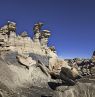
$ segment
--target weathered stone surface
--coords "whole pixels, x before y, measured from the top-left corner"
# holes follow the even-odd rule
[[[44,65],[48,66],[49,62],[49,57],[44,55],[37,54],[33,53],[28,54],[34,59],[32,60],[37,60],[35,61],[40,60]]]
[[[33,57],[21,56],[23,55],[18,55],[17,58],[20,63],[24,65],[29,67],[36,64],[36,61],[31,58]]]
[[[17,55],[17,53],[11,52],[7,52],[3,54],[2,54],[1,58],[2,57],[0,60],[1,64],[0,64],[2,68],[0,68],[0,70],[1,74],[0,72],[1,82],[3,82],[5,84],[9,85],[11,87],[13,85],[12,89],[13,87],[22,86],[26,86],[32,84],[30,85],[39,86],[46,84],[50,79],[50,78],[46,76],[38,66],[34,64],[34,66],[32,63],[31,67],[30,65],[28,70],[24,65],[21,65],[18,61],[16,57]],[[7,80],[3,80],[4,78]],[[25,62],[28,63],[28,61]],[[23,64],[25,64],[24,61]],[[28,65],[27,63],[26,65]],[[3,76],[3,79],[2,78]]]
[[[59,58],[54,47],[48,47],[48,39],[51,34],[50,35],[50,31],[46,30],[42,30],[43,23],[38,22],[38,23],[34,25],[33,32],[34,30],[34,35],[33,39],[29,37],[28,36],[26,32],[25,32],[20,35],[16,35],[16,23],[12,22],[9,21],[6,25],[0,28],[0,96],[3,97],[95,97],[95,92],[94,94],[95,86],[95,78],[91,79],[92,78],[88,78],[81,80],[78,81],[80,82],[73,86],[70,86],[70,84],[64,84],[64,80],[56,79],[51,79],[50,73],[52,70],[53,74],[55,70],[59,74],[60,72],[62,67],[67,68],[70,72],[70,74],[67,72],[69,75],[66,75],[70,78],[69,76],[71,74],[75,77],[78,73],[75,69],[68,65],[67,62],[62,59],[59,59]]]
[[[64,86],[62,87],[59,88],[61,89],[56,89],[58,90],[54,93],[57,94],[53,97],[94,97],[95,95],[95,91],[94,93],[95,87],[94,83],[79,83],[74,86],[70,86],[65,89],[64,90]]]

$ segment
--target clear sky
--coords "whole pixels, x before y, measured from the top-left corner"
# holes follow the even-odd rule
[[[47,29],[50,30],[52,35],[51,36],[49,40],[49,45],[54,45],[56,48],[57,52],[60,57],[67,58],[81,57],[90,58],[92,54],[92,53],[95,49],[95,0],[0,0],[0,24],[1,26],[7,22],[9,19],[9,21],[13,21],[17,23],[17,33],[19,33],[23,31],[27,31],[31,37],[33,34],[32,28],[34,24],[35,23],[39,21],[44,22],[45,25],[44,25],[43,29]]]

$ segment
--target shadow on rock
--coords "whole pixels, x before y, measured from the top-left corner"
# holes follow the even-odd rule
[[[71,84],[63,82],[61,83],[52,82],[48,82],[49,87],[54,90],[56,90],[57,87],[62,86],[74,86]]]

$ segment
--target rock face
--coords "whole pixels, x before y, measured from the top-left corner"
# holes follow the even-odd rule
[[[74,86],[72,86],[64,85],[59,79],[57,80],[52,79],[50,75],[50,71],[60,71],[62,67],[66,67],[67,68],[71,71],[71,67],[63,60],[59,59],[54,46],[49,47],[48,44],[48,38],[51,36],[50,31],[46,30],[42,30],[43,23],[39,22],[34,25],[33,30],[34,34],[33,39],[29,37],[28,36],[27,32],[23,31],[20,35],[16,35],[16,23],[8,21],[8,23],[2,27],[0,29],[0,97],[95,97],[95,93],[94,92],[95,88],[94,83],[95,82],[94,78],[92,83],[91,81],[86,83],[81,82],[81,81]]]
[[[2,57],[0,61],[0,68],[1,66],[0,71],[0,81],[7,85],[7,86],[11,88],[22,87],[26,87],[26,86],[31,84],[32,85],[41,86],[39,85],[45,84],[45,81],[46,83],[49,79],[50,78],[46,76],[41,70],[38,66],[34,65],[33,65],[28,69],[23,65],[22,65],[17,61],[16,57],[16,53],[11,52],[7,52],[5,55],[5,52],[3,56],[2,54]]]
[[[95,91],[94,93],[95,87],[94,83],[78,83],[78,84],[74,86],[70,86],[66,87],[67,86],[63,87],[58,87],[54,97],[94,97],[95,95]],[[94,85],[94,86],[93,87],[93,85]]]
[[[48,86],[47,82],[52,79],[51,78],[47,71],[47,69],[45,72],[46,67],[44,67],[47,66],[48,68],[49,64],[49,57],[46,52],[49,48],[47,45],[48,41],[47,43],[44,38],[48,38],[47,39],[47,42],[49,37],[46,37],[49,36],[50,35],[48,31],[46,30],[42,31],[43,35],[42,34],[41,35],[41,31],[42,23],[38,23],[34,25],[33,32],[34,30],[34,35],[33,39],[29,37],[28,36],[27,32],[23,32],[19,35],[16,35],[16,23],[8,21],[8,23],[2,27],[0,29],[0,82],[10,89],[15,89],[18,87],[22,87],[39,86],[43,86],[47,87]],[[42,67],[41,67],[40,63],[38,63],[39,60],[43,65],[46,65]],[[42,37],[43,36],[46,36],[44,37],[43,38],[43,42],[42,39],[41,41]]]

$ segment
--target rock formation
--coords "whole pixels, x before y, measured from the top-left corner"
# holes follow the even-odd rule
[[[8,21],[8,23],[4,26],[0,28],[0,50],[1,58],[2,60],[6,60],[5,62],[8,67],[12,73],[13,72],[16,73],[16,77],[14,78],[13,79],[16,84],[15,85],[15,86],[21,82],[21,84],[20,85],[22,84],[29,83],[28,81],[33,84],[33,81],[31,81],[34,77],[30,77],[33,76],[35,76],[35,80],[37,79],[38,80],[36,77],[38,76],[37,72],[38,73],[42,75],[40,76],[39,74],[39,79],[41,76],[43,81],[42,83],[44,83],[44,78],[45,80],[45,81],[49,79],[49,77],[47,77],[44,73],[42,74],[40,73],[41,71],[39,67],[38,66],[38,60],[42,63],[48,63],[44,65],[49,65],[48,55],[46,53],[43,49],[43,44],[41,44],[40,40],[41,38],[44,34],[44,32],[45,32],[45,37],[46,36],[49,36],[46,33],[48,33],[47,30],[45,30],[43,33],[42,31],[43,35],[40,33],[41,28],[42,24],[42,23],[38,22],[40,23],[35,24],[33,29],[34,33],[33,41],[30,37],[29,38],[27,32],[23,32],[19,35],[16,35],[16,23]],[[16,80],[21,81],[16,83]],[[46,41],[44,45],[47,45],[47,43]],[[41,80],[40,78],[39,81]],[[37,82],[36,80],[35,82]],[[33,72],[33,75],[32,74]],[[17,80],[18,79],[20,80]]]
[[[91,59],[94,64],[95,64],[95,51],[94,51]]]
[[[34,25],[33,30],[34,34],[33,39],[30,37],[28,37],[28,32],[23,32],[19,35],[16,34],[16,23],[9,21],[4,25],[4,26],[0,28],[0,97],[62,97],[62,95],[64,95],[63,97],[67,97],[72,94],[72,96],[70,97],[81,97],[83,96],[74,96],[75,94],[73,94],[79,90],[77,89],[78,85],[73,87],[73,88],[68,89],[66,88],[65,90],[69,90],[64,94],[62,90],[61,92],[61,87],[62,87],[63,91],[65,87],[62,81],[69,82],[73,82],[73,78],[76,78],[79,74],[76,68],[74,67],[69,66],[67,62],[62,59],[59,58],[56,51],[54,46],[49,47],[48,44],[48,40],[51,34],[50,31],[46,30],[42,30],[43,23],[39,22]],[[56,83],[58,86],[60,83],[64,86],[59,86],[55,88],[57,89],[53,90],[51,89],[53,84]],[[52,74],[56,76],[57,73],[59,77],[61,78],[59,79],[52,79]],[[75,93],[77,94],[75,95],[79,95],[79,93]],[[80,87],[83,86],[79,84]],[[66,94],[68,91],[68,95]],[[53,86],[54,89],[55,86]],[[72,91],[75,90],[75,92]],[[94,91],[90,92],[93,93],[93,92]],[[52,85],[50,84],[53,83]],[[84,87],[85,89],[85,84]],[[85,96],[84,97],[88,97],[86,96]],[[64,70],[64,74],[63,72]]]
[[[0,72],[2,72],[0,77],[0,82],[2,83],[11,89],[15,89],[18,87],[25,87],[30,85],[37,86],[42,86],[42,85],[46,87],[47,82],[51,80],[51,78],[49,72],[49,68],[51,64],[51,61],[49,60],[55,59],[56,59],[56,60],[53,60],[53,64],[57,60],[58,57],[54,57],[58,55],[54,52],[54,50],[49,47],[48,46],[48,39],[50,35],[50,31],[46,30],[41,30],[41,28],[43,25],[43,23],[39,22],[35,24],[33,29],[34,33],[34,35],[33,39],[29,37],[28,36],[27,32],[23,31],[20,35],[16,35],[16,23],[8,21],[8,23],[2,27],[0,29],[0,59],[1,65],[0,67],[2,67]],[[7,73],[9,73],[8,75],[7,77]],[[4,68],[4,72],[1,71],[3,71]]]

